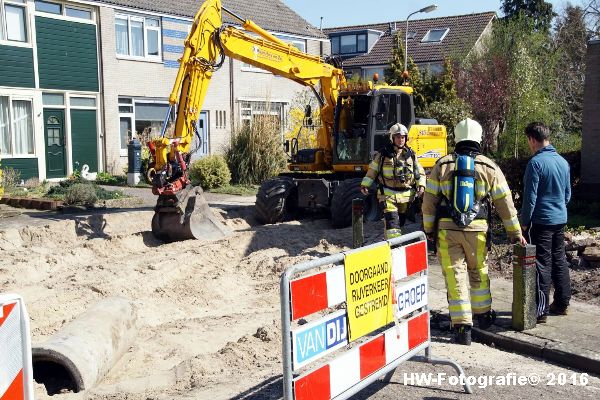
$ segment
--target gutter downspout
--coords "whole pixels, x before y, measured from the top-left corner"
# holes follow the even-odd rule
[[[230,112],[230,140],[233,133],[236,122],[235,119],[235,113],[234,106],[235,108],[234,91],[234,64],[233,59],[229,56],[229,78]]]
[[[100,5],[97,9],[97,20],[96,22],[97,26],[98,48],[98,57],[99,61],[98,66],[100,98],[100,106],[96,109],[101,115],[101,122],[102,126],[98,127],[101,134],[102,158],[102,166],[98,168],[98,172],[107,172],[108,161],[107,156],[107,150],[106,129],[107,125],[106,106],[106,102],[104,86],[104,70],[103,66],[104,62],[104,54],[102,50],[102,41],[101,8]]]

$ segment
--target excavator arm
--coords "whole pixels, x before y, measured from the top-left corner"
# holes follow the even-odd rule
[[[336,101],[340,89],[346,85],[343,71],[323,61],[320,57],[307,54],[277,38],[249,20],[245,20],[223,7],[220,0],[206,0],[196,15],[187,39],[177,75],[169,100],[171,106],[177,109],[174,131],[171,137],[166,137],[163,130],[161,137],[153,139],[149,146],[154,158],[156,172],[153,178],[153,192],[159,196],[156,213],[163,209],[160,196],[169,197],[168,213],[173,206],[181,215],[188,208],[179,194],[191,186],[188,176],[188,166],[193,138],[196,133],[196,125],[213,73],[221,67],[226,56],[233,58],[312,88],[318,96],[321,106],[322,127],[317,135],[317,151],[320,155],[312,167],[316,170],[322,169],[331,164],[332,136]],[[243,30],[223,24],[223,11],[242,23]]]

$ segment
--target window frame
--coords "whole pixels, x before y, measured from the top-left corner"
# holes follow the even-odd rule
[[[76,109],[97,110],[98,108],[98,100],[97,96],[93,95],[86,95],[73,93],[69,93],[65,100],[67,101],[70,109]],[[94,106],[86,105],[76,105],[72,103],[73,98],[78,99],[83,99],[94,100]]]
[[[136,118],[136,106],[144,104],[159,104],[168,107],[169,105],[168,99],[160,99],[139,97],[135,97],[123,95],[124,96],[118,96],[117,108],[118,112],[120,156],[127,156],[127,143],[123,144],[120,129],[120,122],[122,118],[128,118],[130,121],[132,132],[132,136],[140,134],[136,130],[136,124],[138,121]],[[122,111],[121,112],[120,107],[130,107],[130,112]],[[86,97],[82,95],[77,95],[73,97]],[[170,112],[174,113],[175,109]],[[160,122],[164,122],[163,118]],[[158,121],[157,119],[152,121]]]
[[[118,98],[118,111],[119,133],[119,142],[120,156],[127,156],[127,143],[122,143],[121,127],[120,125],[121,119],[129,118],[132,133],[132,137],[135,130],[135,115],[134,100],[132,97],[120,96]],[[122,112],[120,109],[121,106],[131,107],[131,112]],[[128,100],[129,102],[125,101]]]
[[[441,43],[447,35],[449,32],[450,28],[434,28],[428,30],[421,40],[421,43]],[[435,32],[434,31],[438,32],[439,31],[444,31],[442,35],[439,40],[432,40],[428,38],[431,32]]]
[[[96,12],[94,8],[78,4],[76,5],[62,1],[46,0],[41,0],[46,3],[55,4],[60,6],[60,14],[35,9],[35,1],[31,3],[34,3],[33,9],[36,15],[44,16],[45,17],[58,19],[71,21],[81,23],[96,24]],[[85,18],[70,16],[66,14],[67,8],[82,11],[86,11],[90,13],[90,19]]]
[[[366,32],[359,33],[353,33],[341,34],[331,37],[332,45],[332,54],[344,55],[353,54],[363,54],[368,52],[368,36]],[[354,51],[342,51],[342,37],[354,37]],[[364,38],[364,49],[359,49],[359,45],[360,37]],[[333,43],[334,39],[337,43],[337,52],[334,52],[334,47]]]
[[[242,125],[246,123],[250,126],[255,115],[271,115],[279,117],[281,138],[283,141],[285,133],[289,127],[289,120],[288,115],[289,101],[282,99],[276,99],[268,101],[264,99],[250,98],[238,98],[238,114]],[[271,106],[267,111],[266,107],[267,105]],[[243,112],[248,112],[245,116]]]
[[[332,55],[336,54],[340,54],[340,36],[334,36],[330,39],[331,41],[331,51]],[[334,46],[334,42],[335,40],[336,44]]]
[[[4,159],[25,158],[36,158],[36,136],[35,115],[34,106],[35,102],[33,96],[8,94],[0,93],[0,97],[8,98],[9,109],[8,116],[11,153],[5,153],[0,150],[0,158]],[[15,146],[16,138],[13,126],[15,122],[14,119],[14,101],[25,101],[29,102],[31,111],[30,120],[31,127],[32,153],[15,153]]]
[[[28,47],[32,47],[31,40],[31,32],[29,18],[29,2],[25,0],[21,2],[14,0],[0,0],[0,45],[6,45]],[[23,10],[23,26],[25,37],[24,41],[8,39],[8,30],[5,7],[7,5],[20,8]]]
[[[226,124],[227,117],[226,116],[227,113],[226,110],[215,110],[215,128],[220,129],[225,129],[227,125]]]
[[[118,52],[117,47],[115,49],[116,58],[121,59],[155,62],[162,62],[163,55],[162,48],[162,32],[163,26],[161,18],[156,16],[148,16],[133,14],[116,13],[115,16],[115,20],[114,25],[116,26],[117,19],[126,20],[127,22],[127,32],[128,54],[122,54]],[[133,44],[131,22],[132,20],[138,22],[142,22],[143,56],[132,55],[133,49]],[[158,55],[148,55],[148,31],[154,31],[158,33],[158,41],[157,45]],[[158,26],[149,26],[146,22],[147,19],[155,20],[158,21]],[[115,40],[117,40],[116,35],[115,36]]]

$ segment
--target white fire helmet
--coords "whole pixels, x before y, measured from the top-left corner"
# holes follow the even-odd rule
[[[478,142],[476,143],[481,143],[482,137],[482,127],[477,121],[467,118],[458,123],[455,127],[454,131],[455,137],[455,143],[458,143],[464,140],[468,140]]]
[[[390,140],[394,141],[393,140],[393,136],[398,135],[408,136],[408,131],[406,127],[400,123],[397,123],[390,127],[389,132]]]

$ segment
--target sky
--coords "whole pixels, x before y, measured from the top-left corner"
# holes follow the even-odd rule
[[[488,11],[495,11],[502,16],[500,9],[501,1],[497,0],[281,0],[288,6],[314,26],[320,27],[320,17],[323,17],[323,28],[332,27],[387,22],[395,20],[404,20],[411,13],[432,4],[436,4],[438,8],[433,12],[412,15],[411,20],[416,19],[431,18],[465,14]],[[567,0],[551,0],[555,10],[563,8]],[[584,0],[571,0],[571,4],[578,5]]]

